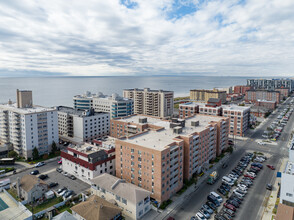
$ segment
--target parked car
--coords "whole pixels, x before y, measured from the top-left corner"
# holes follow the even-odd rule
[[[65,187],[58,189],[57,193],[59,194],[65,190],[67,190],[67,188]]]
[[[223,190],[225,189],[219,188],[218,187],[217,191],[224,196],[226,196],[227,192],[228,191]]]
[[[36,164],[35,165],[36,169],[38,167],[40,167],[45,165],[45,162],[40,162]]]
[[[224,208],[225,206],[228,210],[229,209],[233,211],[236,211],[236,209],[233,205],[226,203],[224,203]]]
[[[206,204],[205,204],[201,207],[204,209],[208,212],[208,213],[213,214],[213,210]]]
[[[271,165],[268,164],[267,167],[273,170],[275,170],[275,167]]]
[[[239,203],[235,202],[237,201],[231,200],[227,200],[226,203],[229,204],[233,205],[235,208],[239,208],[240,207]]]
[[[49,185],[50,188],[52,188],[58,185],[58,183],[56,182],[50,182]]]
[[[73,180],[77,179],[76,178],[74,175],[70,175],[69,178]]]
[[[58,164],[62,164],[62,157],[58,162]]]
[[[205,216],[201,213],[199,212],[197,212],[195,216],[200,220],[206,220]]]
[[[70,175],[66,172],[63,172],[64,177],[65,176],[66,176]]]
[[[36,175],[40,173],[39,172],[38,170],[34,170],[33,171],[32,170],[30,174],[32,175]]]
[[[73,195],[74,191],[73,193],[73,190],[70,190],[64,194],[64,197],[67,198],[72,195]]]
[[[204,209],[202,207],[199,211],[200,213],[204,215],[205,218],[209,219],[211,215]]]
[[[272,190],[273,186],[272,188],[272,184],[267,184],[266,187],[266,189],[271,190]]]
[[[66,189],[63,191],[58,195],[63,196],[70,190]]]
[[[235,212],[230,209],[224,208],[223,211],[233,217],[235,216]]]
[[[251,179],[254,179],[254,177],[250,175],[246,174],[244,174],[244,177],[247,177]]]
[[[38,178],[42,180],[46,179],[47,177],[48,179],[48,175],[46,174],[41,174]]]
[[[206,203],[212,210],[216,210],[216,207],[212,202],[208,201]]]

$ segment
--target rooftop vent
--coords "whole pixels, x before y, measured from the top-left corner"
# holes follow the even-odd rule
[[[198,125],[199,127],[199,121],[191,121],[191,126],[197,127]]]
[[[181,134],[182,132],[182,127],[178,126],[173,128],[173,132],[176,134]]]
[[[90,147],[89,145],[87,148],[86,146],[86,151],[91,151],[92,149],[91,145]]]
[[[139,118],[139,123],[147,123],[147,118]]]

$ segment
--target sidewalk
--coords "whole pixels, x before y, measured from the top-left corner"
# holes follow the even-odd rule
[[[229,159],[230,154],[228,154],[224,157],[216,164],[211,168],[205,172],[206,173],[199,178],[201,179],[198,179],[196,186],[194,184],[191,186],[184,192],[180,195],[175,194],[171,199],[173,202],[164,210],[156,216],[153,216],[153,218],[145,218],[143,219],[161,220],[165,218],[173,211],[179,207],[188,197],[192,196],[193,193],[197,191],[200,185],[207,180],[208,177],[211,172],[217,169],[225,162]]]
[[[262,220],[267,220],[271,219],[273,218],[271,217],[276,215],[272,212],[275,207],[276,199],[277,201],[277,196],[279,189],[279,184],[281,179],[276,177],[275,176],[275,181],[273,185],[273,189],[270,194],[268,200],[265,200],[264,203],[267,203],[263,205],[265,206],[262,212]],[[280,168],[277,172],[282,172],[288,160],[287,158],[283,158]]]

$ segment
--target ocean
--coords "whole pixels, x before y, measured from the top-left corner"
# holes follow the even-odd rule
[[[33,102],[34,104],[48,107],[62,105],[69,106],[73,106],[73,101],[72,99],[74,95],[82,94],[89,90],[93,93],[101,92],[108,95],[116,93],[122,96],[123,89],[130,88],[143,88],[160,89],[174,91],[175,97],[182,96],[189,96],[189,89],[212,89],[215,87],[227,87],[237,85],[245,85],[247,77],[217,76],[152,76],[148,77],[138,76],[129,76],[118,77],[57,77],[21,78],[0,78],[0,103],[6,103],[10,99],[15,102],[16,98],[16,89],[24,89],[33,91]]]

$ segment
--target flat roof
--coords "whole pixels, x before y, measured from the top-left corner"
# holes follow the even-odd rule
[[[188,136],[196,132],[200,132],[206,129],[210,124],[210,122],[216,122],[226,118],[225,117],[217,116],[204,115],[198,114],[198,115],[185,119],[185,126],[180,134],[174,133],[173,128],[170,128],[170,122],[166,121],[162,121],[162,126],[163,124],[164,129],[157,131],[152,130],[130,137],[121,140],[129,143],[134,144],[161,151],[165,149],[169,145],[178,141],[173,138],[180,136]],[[145,117],[148,123],[153,120],[153,123],[156,119],[149,117]],[[191,123],[193,121],[199,121],[199,126],[192,126]],[[160,126],[160,119],[157,118],[158,122],[152,124]],[[130,117],[133,118],[134,116]]]
[[[69,114],[70,114],[81,117],[85,117],[97,115],[102,114],[107,114],[109,113],[103,112],[94,112],[94,110],[91,112],[88,110],[75,109],[75,108],[64,106],[57,106],[56,109],[57,111],[62,112]]]
[[[246,106],[231,105],[222,105],[223,110],[227,110],[240,111],[245,111],[250,109],[250,107]]]
[[[161,90],[153,90],[149,88],[140,89],[136,88],[132,88],[134,89],[124,89],[124,91],[140,91],[144,92],[142,91],[151,92],[164,92],[164,93],[168,92],[168,93],[172,92],[173,94],[173,91]]]
[[[207,103],[195,102],[187,102],[189,103],[185,103],[178,105],[180,106],[184,106],[195,107],[199,106],[200,107],[215,108],[217,109],[223,107],[221,106],[214,106],[216,107],[212,106],[207,106],[206,107]]]
[[[5,209],[0,211],[0,219],[7,219],[22,220],[32,216],[32,213],[24,206],[19,205],[16,201],[11,198],[10,196],[3,192],[0,192],[0,198],[8,207]]]
[[[71,145],[67,148],[70,148],[80,152],[88,155],[102,150],[108,150],[112,148],[106,148],[102,146],[98,146],[87,143],[84,143],[84,144],[80,146],[81,145],[75,145],[77,146]]]
[[[7,110],[21,114],[26,114],[39,113],[51,111],[55,111],[55,109],[53,108],[44,107],[36,105],[30,108],[17,108],[17,104],[15,103],[11,104],[0,104],[0,109]]]

